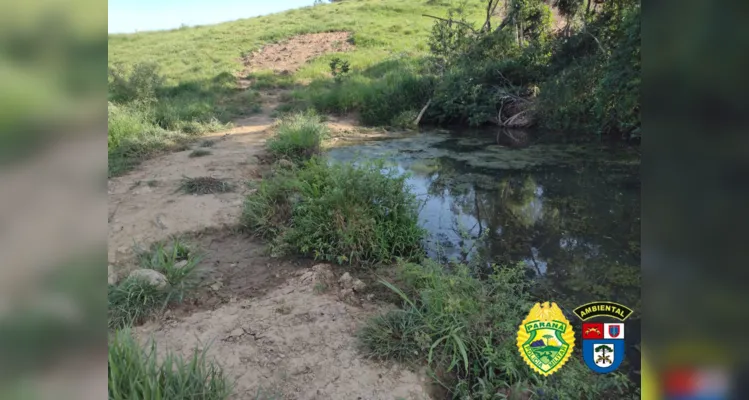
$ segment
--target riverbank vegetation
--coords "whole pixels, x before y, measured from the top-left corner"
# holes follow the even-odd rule
[[[359,340],[365,353],[376,358],[411,362],[427,365],[432,376],[456,399],[536,398],[543,399],[563,399],[626,398],[629,385],[626,376],[621,374],[599,375],[591,372],[578,355],[571,357],[561,370],[548,377],[542,377],[529,369],[518,353],[516,339],[519,324],[525,317],[534,302],[529,294],[533,283],[526,279],[524,266],[494,267],[480,280],[475,273],[482,266],[459,264],[448,267],[429,260],[419,263],[400,263],[397,268],[397,283],[381,282],[400,297],[403,306],[372,319],[359,331]]]
[[[322,113],[356,113],[365,125],[409,127],[420,124],[530,126],[570,132],[582,138],[605,134],[636,138],[640,135],[640,4],[635,0],[468,0],[461,2],[408,0],[354,0],[311,6],[276,14],[209,26],[185,27],[169,31],[109,36],[109,136],[110,176],[125,172],[145,157],[174,148],[195,135],[220,129],[234,118],[259,111],[259,90],[288,90],[279,109],[285,111],[313,108]],[[322,54],[293,71],[248,71],[241,62],[268,43],[276,43],[302,33],[348,31],[351,51]],[[251,83],[249,88],[239,87],[238,78]]]
[[[315,155],[321,135],[327,128],[316,116],[299,114],[288,117],[282,121],[274,137],[268,141],[269,151],[278,156],[295,155],[296,165],[285,159],[263,178],[258,187],[246,198],[241,223],[246,230],[271,241],[275,254],[293,253],[341,264],[353,265],[387,263],[398,257],[410,259],[420,257],[424,232],[417,224],[419,202],[408,190],[405,176],[397,176],[394,171],[377,162],[358,166],[350,164],[329,164],[326,160]],[[283,143],[294,143],[292,153],[284,150],[291,147]]]

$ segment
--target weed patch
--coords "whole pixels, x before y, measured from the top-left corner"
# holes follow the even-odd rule
[[[195,349],[190,357],[185,359],[168,351],[164,357],[157,357],[157,349],[154,341],[144,350],[127,330],[115,332],[108,346],[108,391],[110,400],[141,399],[188,399],[218,400],[226,399],[231,393],[231,386],[221,367],[205,358],[207,349],[200,351]]]
[[[160,288],[145,280],[134,277],[129,277],[115,285],[108,285],[108,328],[120,328],[141,323],[150,316],[174,302],[180,302],[195,287],[191,276],[199,260],[199,256],[185,244],[177,239],[168,244],[160,243],[154,244],[149,250],[142,250],[138,252],[138,260],[142,269],[154,270],[165,277],[167,283],[166,287]]]
[[[322,140],[329,135],[329,131],[326,125],[321,121],[320,117],[310,113],[298,113],[289,115],[283,117],[277,126],[275,135],[267,141],[267,147],[271,154],[276,158],[280,158],[284,157],[299,161],[307,159],[319,153]]]
[[[207,156],[212,154],[212,152],[208,150],[202,149],[194,149],[189,155],[191,158]]]
[[[580,357],[574,357],[558,372],[546,379],[534,373],[526,366],[517,351],[516,336],[518,325],[532,305],[529,293],[531,283],[527,280],[522,266],[494,268],[485,279],[478,279],[467,265],[459,265],[448,268],[427,259],[423,264],[403,263],[399,265],[399,286],[385,281],[380,281],[399,296],[403,302],[403,307],[373,318],[360,331],[358,335],[363,351],[371,357],[404,361],[426,362],[432,370],[445,377],[441,383],[452,390],[454,398],[468,398],[491,399],[502,393],[508,398],[528,398],[561,399],[572,398],[587,399],[620,397],[627,387],[627,377],[619,374],[604,376],[593,373],[580,361]]]
[[[234,185],[217,178],[209,177],[188,178],[183,178],[179,188],[181,191],[187,194],[193,194],[200,195],[222,193],[230,192],[234,190]]]
[[[248,231],[272,240],[275,251],[280,254],[291,252],[341,264],[368,264],[389,262],[397,257],[418,258],[422,255],[421,242],[424,232],[417,224],[418,208],[419,204],[414,195],[409,192],[403,176],[397,176],[393,170],[386,170],[382,162],[358,166],[347,164],[328,165],[325,160],[313,158],[294,170],[278,170],[263,179],[257,191],[249,195],[246,199],[241,223]]]

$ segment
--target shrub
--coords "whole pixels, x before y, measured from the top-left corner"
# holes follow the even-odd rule
[[[158,357],[156,345],[153,340],[146,350],[141,347],[128,330],[116,332],[111,339],[108,348],[108,391],[110,400],[141,399],[194,399],[215,400],[228,398],[231,393],[231,386],[221,367],[215,363],[207,360],[206,349],[199,351],[195,349],[189,358],[185,359],[171,352],[162,357]]]
[[[426,259],[423,264],[403,263],[398,265],[399,287],[385,281],[381,282],[400,296],[404,302],[403,307],[373,318],[360,331],[358,337],[363,350],[367,355],[378,358],[427,362],[432,370],[443,373],[452,384],[454,398],[493,399],[502,394],[510,398],[524,394],[534,398],[553,399],[577,398],[582,399],[609,398],[603,395],[618,392],[617,399],[627,387],[626,378],[622,375],[601,376],[594,373],[581,363],[580,357],[572,357],[560,371],[547,378],[541,377],[527,367],[517,351],[516,338],[518,326],[531,306],[530,285],[522,266],[498,268],[494,267],[484,279],[478,279],[467,265],[458,265],[448,268]]]
[[[277,171],[264,179],[257,190],[246,199],[242,221],[243,226],[253,232],[273,240],[277,252],[294,252],[337,263],[360,264],[382,263],[391,261],[397,257],[414,258],[421,256],[421,242],[424,232],[417,224],[418,203],[414,195],[408,193],[404,176],[396,176],[393,170],[384,171],[383,163],[368,164],[359,167],[349,164],[328,165],[324,160],[313,158],[297,169]]]
[[[270,152],[277,158],[287,157],[296,160],[302,160],[307,159],[319,152],[322,139],[329,134],[329,130],[319,117],[311,113],[295,113],[282,118],[276,129],[276,133],[272,138],[267,141],[267,146]]]
[[[174,240],[170,244],[156,243],[149,250],[137,252],[141,268],[152,269],[164,275],[168,283],[168,287],[164,289],[159,289],[142,280],[129,277],[115,285],[108,285],[108,328],[120,328],[140,323],[170,303],[182,301],[187,293],[194,288],[194,281],[190,278],[200,258],[192,250],[179,240]]]
[[[164,84],[165,80],[158,72],[158,66],[153,63],[138,63],[128,69],[124,64],[119,63],[109,68],[109,91],[110,99],[117,102],[150,101],[155,100],[157,91]]]

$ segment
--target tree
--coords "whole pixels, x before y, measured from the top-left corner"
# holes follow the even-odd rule
[[[608,358],[607,352],[613,352],[614,350],[610,346],[606,345],[600,345],[600,346],[594,348],[595,353],[600,352],[603,354],[595,361],[597,362],[610,363],[612,362],[609,357]]]

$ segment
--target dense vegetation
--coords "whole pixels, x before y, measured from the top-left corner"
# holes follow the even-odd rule
[[[448,269],[437,263],[428,260],[421,264],[403,263],[398,266],[398,285],[382,282],[401,297],[403,307],[374,318],[358,333],[364,352],[373,357],[403,361],[407,360],[427,363],[435,378],[457,399],[566,399],[631,398],[626,394],[629,386],[626,376],[620,374],[598,375],[590,371],[578,355],[571,357],[562,369],[549,377],[541,377],[528,368],[518,354],[516,340],[518,325],[533,304],[529,295],[531,283],[525,278],[524,266],[496,268],[485,278],[480,280],[474,275],[475,266],[455,265]]]
[[[417,258],[422,255],[421,246],[424,233],[417,223],[419,201],[408,190],[404,176],[396,176],[395,171],[386,169],[381,162],[357,166],[349,164],[328,164],[326,160],[316,156],[320,138],[327,128],[316,116],[297,114],[283,119],[277,128],[275,136],[268,141],[269,151],[277,157],[292,156],[296,164],[281,158],[275,168],[263,178],[257,189],[246,198],[241,224],[250,232],[272,241],[272,246],[276,254],[295,253],[341,264],[358,265],[392,262],[396,257]]]
[[[441,124],[467,124],[476,126],[488,123],[520,127],[535,123],[546,128],[598,134],[615,133],[639,135],[640,33],[640,2],[629,0],[614,0],[592,5],[581,0],[557,0],[552,3],[541,0],[483,1],[489,13],[478,26],[469,6],[446,7],[447,17],[435,21],[428,39],[430,53],[423,56],[397,56],[354,73],[342,81],[320,80],[296,91],[297,98],[323,111],[332,112],[360,111],[362,123],[381,125],[401,125],[404,115],[413,118],[430,99],[423,121]],[[564,27],[553,31],[551,8],[552,4],[565,21]],[[504,14],[494,22],[496,13]]]

